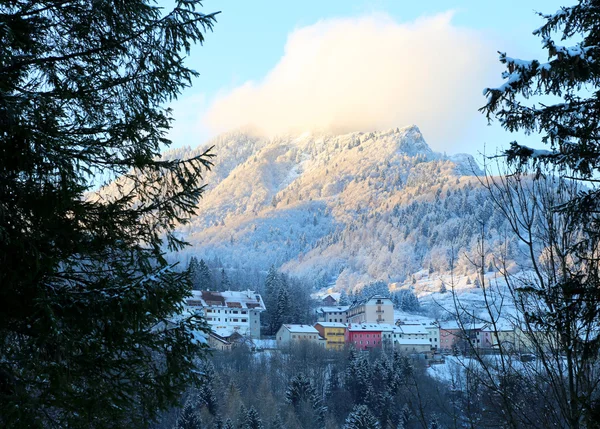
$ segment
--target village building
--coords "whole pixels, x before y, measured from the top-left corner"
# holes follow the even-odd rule
[[[394,312],[393,303],[390,298],[379,295],[376,295],[360,303],[350,307],[347,311],[347,323],[371,323],[394,324]]]
[[[326,343],[326,348],[332,350],[339,350],[345,347],[345,333],[347,328],[344,323],[334,322],[317,322],[314,326],[318,331],[320,336],[325,339]]]
[[[466,351],[469,347],[480,348],[485,348],[485,333],[481,333],[488,325],[481,323],[464,323],[462,325],[455,321],[449,321],[447,322],[441,322],[439,327],[440,343],[440,350],[446,351],[459,350]]]
[[[277,344],[278,348],[282,348],[296,342],[309,342],[321,345],[321,346],[325,347],[326,343],[325,339],[320,335],[318,330],[314,326],[299,324],[283,324],[278,331],[276,335]]]
[[[399,351],[405,354],[416,354],[423,355],[431,357],[432,352],[432,348],[431,344],[428,339],[398,339],[394,344],[394,349]]]
[[[256,339],[260,338],[260,313],[265,310],[265,306],[261,296],[253,291],[225,291],[221,292],[211,291],[196,291],[194,290],[191,297],[186,300],[186,307],[191,311],[199,309],[203,311],[205,319],[210,326],[213,332],[220,336],[225,338],[229,337],[235,333],[245,337],[255,338]]]
[[[348,324],[346,331],[345,340],[348,345],[352,345],[359,350],[366,350],[374,348],[382,348],[382,327],[377,324]]]
[[[318,321],[322,322],[347,323],[347,311],[349,308],[349,306],[326,306],[317,308],[316,312]]]
[[[327,306],[334,306],[338,304],[338,302],[336,298],[335,298],[330,294],[329,294],[323,298],[322,301],[322,305]]]

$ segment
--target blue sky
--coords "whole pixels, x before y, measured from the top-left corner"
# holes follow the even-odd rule
[[[488,152],[515,139],[497,125],[487,126],[484,117],[475,110],[486,102],[481,93],[484,86],[500,86],[501,80],[496,51],[506,51],[510,56],[522,58],[543,57],[539,39],[530,33],[543,22],[533,11],[554,12],[564,3],[551,0],[513,1],[471,1],[337,0],[296,2],[267,0],[219,2],[208,0],[204,2],[204,12],[221,11],[213,32],[207,34],[204,46],[195,46],[188,63],[201,74],[173,105],[176,122],[171,137],[175,146],[197,146],[219,132],[248,120],[267,123],[273,112],[281,113],[277,123],[287,123],[283,115],[307,117],[297,127],[310,127],[311,94],[293,94],[296,88],[304,88],[303,76],[316,82],[314,106],[322,106],[319,118],[325,116],[329,104],[320,97],[321,92],[328,99],[348,97],[330,106],[341,115],[346,115],[340,104],[357,103],[350,115],[357,128],[393,124],[400,127],[416,122],[433,148],[441,151],[478,153],[486,146]],[[434,96],[418,97],[418,92],[403,96],[409,88],[421,84],[425,89],[447,77],[436,61],[422,70],[424,60],[441,54],[438,48],[426,46],[445,38],[445,31],[451,40],[441,53],[451,51],[449,69],[465,68],[435,90],[448,87],[449,93],[437,100]],[[322,68],[325,76],[361,73],[328,94],[327,84],[314,69]],[[360,105],[373,116],[377,115],[379,103],[385,103],[384,115],[398,111],[381,122],[360,122]],[[359,72],[351,65],[337,71],[336,62],[344,64],[353,47],[357,46],[355,59]],[[396,74],[404,86],[396,88],[397,94],[384,94],[388,79],[393,87]],[[387,47],[386,39],[378,32],[377,26],[388,27],[393,40]],[[322,45],[326,47],[323,55],[313,57],[311,53]],[[244,112],[252,113],[255,109],[265,113],[246,118]],[[369,99],[374,91],[380,92],[381,98]],[[417,75],[405,74],[402,70],[418,70]],[[288,90],[293,108],[286,107]],[[408,113],[413,108],[423,112],[414,116]],[[361,88],[360,77],[364,75],[366,88]],[[298,70],[298,76],[290,77],[290,70]],[[344,34],[348,35],[348,46],[343,45]],[[348,131],[353,125],[344,124],[341,129]],[[465,57],[456,64],[452,63],[457,56]],[[340,120],[327,118],[327,124]],[[535,139],[529,138],[528,144],[535,144]],[[464,71],[479,70],[472,75]],[[372,87],[380,79],[381,86]],[[378,52],[372,56],[368,55],[371,50]]]

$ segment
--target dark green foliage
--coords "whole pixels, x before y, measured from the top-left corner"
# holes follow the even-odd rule
[[[358,405],[360,406],[355,407],[351,414],[347,418],[343,429],[378,429],[381,427],[379,423],[376,418],[372,415],[367,406],[363,405]]]
[[[202,176],[211,165],[209,152],[188,160],[160,159],[160,150],[170,143],[166,137],[172,119],[164,104],[177,97],[197,73],[186,67],[183,61],[192,44],[203,42],[203,31],[213,28],[214,16],[199,13],[200,1],[180,1],[172,12],[145,0],[111,1],[63,1],[27,0],[0,4],[0,266],[0,427],[143,427],[162,409],[174,405],[185,388],[198,382],[194,361],[204,351],[191,332],[206,329],[201,320],[173,318],[190,292],[189,277],[166,262],[163,252],[179,250],[185,245],[174,233],[174,225],[185,224],[194,213],[203,189]],[[102,179],[113,184],[96,192]]]
[[[284,429],[285,427],[283,422],[279,414],[277,414],[269,427],[269,429]]]
[[[257,411],[254,407],[250,407],[250,408],[246,413],[245,419],[241,427],[243,429],[263,429],[263,425],[259,415]]]
[[[345,290],[342,290],[340,294],[340,296],[338,304],[341,306],[346,306],[350,304],[350,302],[347,294]]]
[[[222,291],[226,291],[231,289],[231,284],[224,268],[222,269],[221,270],[221,275],[220,290]]]
[[[404,311],[415,312],[420,310],[420,304],[418,299],[412,290],[403,289],[396,292],[391,295],[391,298],[393,302],[395,307],[400,309]]]
[[[202,429],[201,420],[193,403],[195,401],[190,401],[188,400],[177,422],[176,429]]]
[[[280,273],[272,266],[267,274],[264,287],[264,293],[263,298],[265,302],[266,310],[261,317],[262,321],[267,328],[265,332],[269,335],[275,334],[282,324],[289,323],[299,323],[301,324],[312,323],[314,315],[311,311],[311,300],[308,286],[296,279],[292,278]]]

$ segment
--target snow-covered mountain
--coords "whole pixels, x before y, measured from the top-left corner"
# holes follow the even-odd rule
[[[481,172],[470,155],[462,154],[449,157],[432,151],[415,125],[381,132],[355,133],[336,135],[310,133],[264,138],[241,132],[224,134],[195,149],[179,149],[168,152],[166,157],[190,157],[213,145],[216,156],[214,169],[206,175],[207,190],[200,204],[197,218],[180,230],[193,246],[171,257],[185,262],[193,255],[221,264],[228,270],[245,273],[265,270],[273,264],[294,275],[315,281],[320,286],[333,282],[346,289],[374,280],[403,282],[422,269],[443,273],[448,271],[451,253],[454,253],[456,269],[468,272],[471,268],[467,258],[481,232],[478,222],[485,219],[485,235],[490,249],[501,244],[500,233],[505,221],[495,213],[476,176]]]

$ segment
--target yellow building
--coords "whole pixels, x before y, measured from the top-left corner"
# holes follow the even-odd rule
[[[346,325],[342,323],[336,322],[317,322],[314,326],[322,337],[326,340],[326,349],[333,350],[337,350],[342,349],[345,345],[345,337]]]

